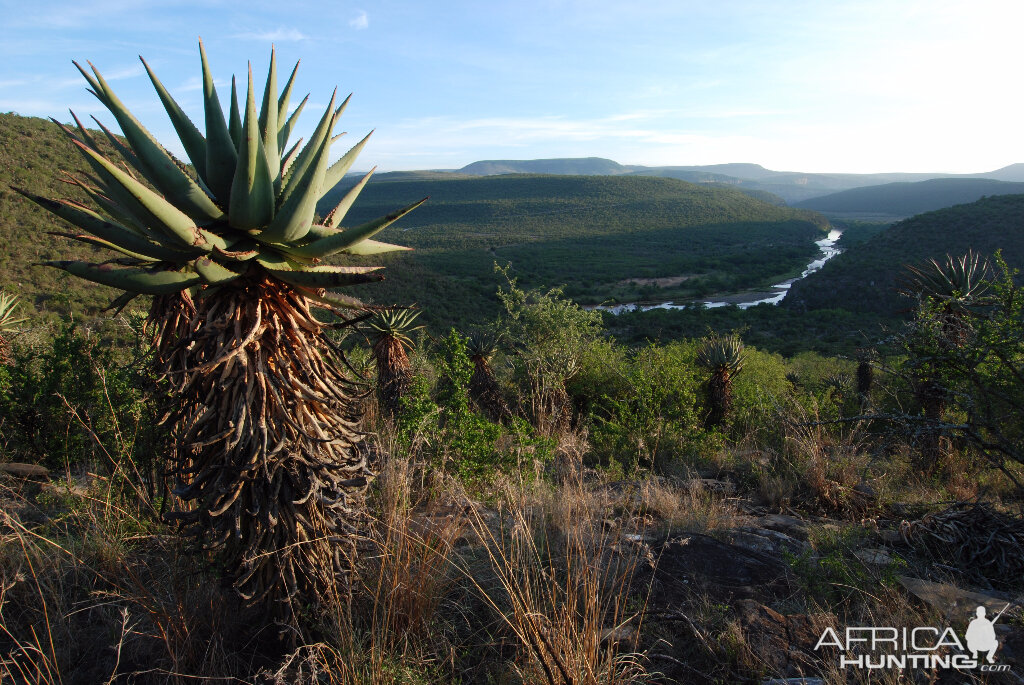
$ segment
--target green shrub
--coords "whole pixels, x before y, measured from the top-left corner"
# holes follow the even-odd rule
[[[149,382],[144,376],[145,364],[141,357],[131,355],[139,348],[117,351],[102,343],[98,335],[73,324],[65,324],[48,336],[49,331],[38,332],[30,338],[22,337],[14,349],[11,364],[4,369],[0,381],[0,445],[10,459],[41,463],[51,468],[98,464],[102,467],[112,455],[128,446],[133,451],[136,462],[150,467],[155,463],[159,436]]]

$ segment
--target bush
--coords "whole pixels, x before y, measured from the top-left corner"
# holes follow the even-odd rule
[[[131,444],[137,462],[152,467],[159,437],[155,428],[156,418],[148,381],[144,376],[145,365],[138,348],[118,351],[102,344],[98,335],[73,324],[65,324],[56,330],[51,338],[44,337],[48,330],[21,341],[15,348],[12,361],[0,378],[0,446],[10,459],[41,463],[51,468],[70,466],[101,464],[125,442]]]
[[[630,473],[639,467],[652,468],[663,466],[682,455],[691,455],[706,444],[708,436],[702,429],[697,406],[697,398],[700,382],[694,362],[695,348],[692,343],[675,343],[664,346],[651,344],[634,352],[620,370],[621,378],[606,393],[592,415],[594,423],[592,438],[596,448],[605,460],[615,458]]]

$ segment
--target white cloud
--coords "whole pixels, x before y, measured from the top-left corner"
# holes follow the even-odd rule
[[[306,40],[310,38],[296,28],[279,27],[275,30],[263,31],[252,31],[236,34],[231,37],[240,39],[279,42],[296,42]]]
[[[369,22],[367,12],[363,10],[359,10],[356,16],[349,21],[349,26],[357,30],[364,30],[368,28]]]

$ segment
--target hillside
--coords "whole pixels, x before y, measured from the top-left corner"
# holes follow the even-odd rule
[[[1024,193],[1024,183],[1014,183],[989,179],[973,178],[942,178],[912,183],[900,182],[852,189],[799,202],[795,206],[836,215],[879,215],[901,218],[965,203],[973,202],[986,196]]]
[[[517,161],[513,160],[485,160],[472,163],[460,169],[458,173],[477,176],[515,173],[567,175],[615,175],[629,172],[630,167],[625,167],[612,160],[600,158],[569,158],[567,159],[545,159]]]
[[[898,172],[861,174],[841,173],[808,173],[796,171],[775,171],[753,163],[736,163],[683,166],[653,166],[623,165],[611,160],[599,158],[571,158],[566,159],[514,160],[490,160],[475,162],[460,169],[458,173],[474,175],[525,173],[605,175],[619,175],[623,174],[668,177],[695,183],[714,183],[731,185],[761,199],[767,194],[780,197],[786,202],[793,204],[851,189],[893,183],[912,183],[938,178],[985,179],[1024,183],[1024,164],[1014,164],[994,171],[976,174],[916,173],[902,173]],[[970,201],[978,197],[973,197],[962,201]]]
[[[929,259],[942,259],[947,254],[962,254],[970,248],[987,255],[1001,248],[1008,263],[1019,268],[1024,264],[1024,195],[1002,195],[919,215],[898,223],[862,243],[852,246],[844,253],[829,261],[822,270],[794,285],[781,306],[798,310],[835,308],[886,315],[898,314],[909,306],[909,301],[897,293],[897,279],[906,264],[920,264]]]
[[[566,294],[583,303],[700,296],[718,291],[754,287],[799,270],[816,249],[812,241],[821,235],[825,222],[820,215],[764,203],[732,188],[690,184],[673,179],[633,176],[556,176],[502,175],[466,179],[370,182],[349,215],[353,224],[429,195],[430,201],[381,235],[383,240],[415,247],[415,252],[384,257],[389,266],[388,280],[364,293],[377,302],[420,302],[429,320],[454,321],[477,319],[493,308],[497,281],[493,265],[511,263],[515,275],[529,286],[566,285]],[[338,188],[320,204],[325,213],[345,189]]]
[[[51,235],[48,231],[66,231],[70,226],[9,189],[13,185],[44,196],[70,198],[86,202],[85,195],[75,187],[61,181],[60,171],[79,173],[85,170],[85,162],[56,126],[47,120],[0,113],[0,243],[0,290],[21,296],[23,302],[32,303],[38,312],[63,315],[92,311],[107,305],[117,294],[113,289],[93,284],[56,270],[33,266],[35,262],[54,259],[103,259],[104,251]]]

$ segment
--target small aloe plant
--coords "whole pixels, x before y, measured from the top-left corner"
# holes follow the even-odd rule
[[[16,311],[18,304],[18,297],[0,292],[0,365],[5,365],[9,363],[10,359],[10,345],[4,334],[16,332],[18,329],[17,325],[25,321],[25,318],[16,318]]]
[[[378,380],[378,394],[382,411],[388,415],[395,416],[399,411],[402,397],[406,395],[411,384],[413,374],[408,352],[415,346],[410,336],[413,331],[423,329],[423,325],[413,325],[420,312],[408,309],[379,310],[366,324],[374,340],[372,349],[376,365]]]
[[[738,335],[714,335],[705,339],[697,353],[696,362],[712,372],[707,387],[709,412],[707,421],[709,425],[718,425],[724,422],[732,409],[732,380],[742,370],[744,361],[744,345]]]
[[[467,352],[474,365],[474,371],[469,384],[470,395],[483,412],[493,421],[501,421],[509,419],[513,414],[502,393],[490,363],[498,347],[500,337],[488,331],[478,331],[468,337]]]

